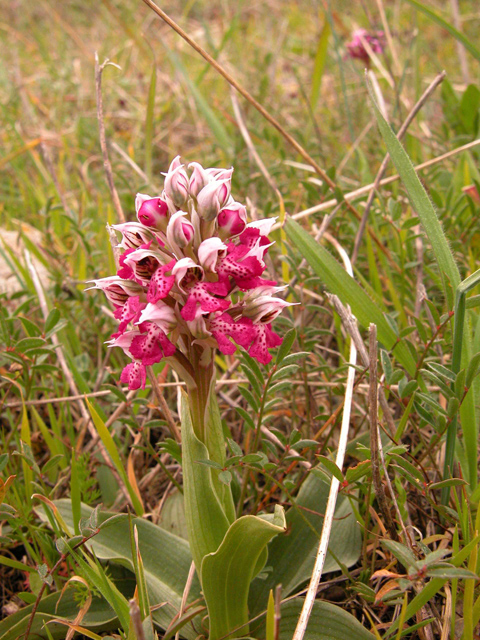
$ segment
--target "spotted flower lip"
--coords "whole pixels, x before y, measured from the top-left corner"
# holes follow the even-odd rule
[[[115,308],[114,314],[119,323],[117,332],[112,335],[109,345],[121,348],[131,361],[123,370],[120,380],[132,389],[144,388],[146,379],[146,368],[166,358],[181,373],[186,371],[194,382],[197,369],[213,362],[213,348],[218,348],[224,355],[232,355],[240,346],[261,363],[268,364],[272,357],[270,350],[281,343],[281,339],[272,329],[271,323],[281,312],[293,304],[277,296],[284,288],[265,278],[265,256],[272,244],[268,236],[277,218],[247,222],[247,212],[245,206],[233,198],[231,191],[233,169],[205,168],[193,161],[186,167],[177,155],[165,175],[164,188],[159,196],[137,194],[135,205],[137,221],[116,225],[112,228],[121,235],[119,246],[122,250],[117,275],[93,281],[93,288],[101,289]]]

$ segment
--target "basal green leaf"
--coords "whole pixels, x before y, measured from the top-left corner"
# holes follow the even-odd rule
[[[276,535],[285,531],[285,519],[282,507],[276,506],[275,515],[273,522],[254,516],[244,516],[235,521],[228,530],[222,543],[216,552],[206,556],[202,563],[202,585],[209,612],[210,628],[209,640],[216,640],[229,634],[234,629],[238,630],[230,637],[241,637],[248,634],[248,597],[251,581],[262,568],[259,559],[265,560],[263,553],[268,542]]]

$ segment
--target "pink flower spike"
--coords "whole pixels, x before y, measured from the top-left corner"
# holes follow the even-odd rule
[[[206,270],[215,273],[216,271],[216,264],[220,253],[223,255],[227,252],[227,247],[220,238],[214,236],[203,241],[198,248],[198,256],[201,266]]]
[[[164,232],[167,226],[169,213],[167,203],[160,198],[152,198],[146,194],[137,194],[135,202],[137,217],[140,223],[148,227],[152,227],[156,229]]]
[[[175,283],[175,277],[173,274],[168,276],[165,274],[172,270],[175,264],[175,260],[170,260],[170,263],[159,266],[150,279],[150,283],[148,287],[147,298],[147,302],[159,302],[157,301],[167,297],[171,289]]]
[[[238,202],[232,202],[220,210],[217,220],[218,222],[218,233],[222,238],[233,237],[241,234],[245,230],[247,221],[247,215],[246,208]]]
[[[152,365],[161,361],[162,357],[172,356],[176,349],[174,345],[170,342],[164,332],[157,326],[149,321],[139,326],[141,330],[146,332],[135,336],[132,341],[129,351],[132,356],[146,366]]]
[[[166,304],[158,303],[154,304],[149,302],[142,311],[137,324],[141,324],[145,322],[152,322],[166,333],[168,333],[176,326],[177,322],[175,312],[171,307]]]
[[[121,374],[120,381],[125,384],[128,384],[128,389],[130,390],[145,389],[146,379],[146,370],[144,365],[138,362],[131,362],[124,368]]]
[[[172,248],[176,246],[180,249],[182,249],[189,245],[193,241],[194,233],[194,227],[187,217],[186,213],[182,211],[179,211],[172,215],[168,224],[166,232],[167,242]]]

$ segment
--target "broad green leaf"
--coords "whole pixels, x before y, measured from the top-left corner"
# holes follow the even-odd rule
[[[241,517],[230,526],[221,545],[216,552],[208,555],[203,560],[201,569],[203,590],[208,608],[210,624],[209,640],[217,640],[229,634],[234,629],[238,630],[230,637],[241,637],[248,634],[248,598],[251,581],[262,568],[265,560],[264,550],[269,541],[279,533],[284,533],[286,525],[283,508],[276,505],[273,521],[250,515]]]
[[[472,44],[470,40],[462,33],[454,28],[451,22],[444,20],[441,16],[425,5],[417,0],[407,0],[407,2],[423,13],[446,30],[470,52],[479,62],[480,60],[480,50]]]
[[[187,542],[144,519],[133,518],[132,523],[138,530],[139,547],[142,557],[150,604],[154,606],[163,602],[168,603],[153,613],[154,622],[164,629],[167,628],[173,617],[179,610],[192,559]],[[124,566],[133,571],[132,556],[128,520],[122,519],[103,529],[87,543],[98,559],[113,561]],[[70,500],[62,499],[54,502],[69,528],[73,529],[73,518]],[[195,575],[188,599],[189,603],[200,597],[199,581]],[[182,630],[182,635],[190,640],[194,640],[196,634],[192,627],[189,625]],[[115,514],[111,512],[99,512],[98,519],[99,525]],[[88,518],[94,509],[82,504],[82,518]],[[42,509],[38,513],[42,519],[47,520]]]
[[[351,614],[340,607],[324,601],[316,600],[314,604],[303,640],[374,640],[374,636]],[[297,598],[283,604],[281,608],[280,631],[279,640],[291,640],[294,633],[303,604],[303,598]],[[254,637],[264,639],[266,634],[261,627],[258,632],[254,631]]]
[[[215,488],[212,475],[219,472],[203,464],[197,464],[197,460],[209,460],[209,453],[207,448],[196,436],[194,432],[187,397],[183,394],[182,401],[182,449],[185,511],[190,548],[196,567],[200,567],[203,559],[208,554],[214,552],[219,548],[230,525],[220,498]],[[230,490],[226,485],[220,485],[225,489]]]
[[[290,507],[286,514],[287,534],[276,538],[270,543],[267,564],[275,569],[264,579],[257,578],[252,584],[250,600],[251,614],[257,614],[266,608],[269,591],[282,583],[282,594],[289,595],[310,579],[318,547],[329,490],[329,482],[311,472],[301,487],[296,500],[297,509]],[[350,567],[357,562],[361,549],[361,533],[348,499],[340,494],[337,501],[329,548],[343,565]],[[324,574],[340,569],[332,554],[328,553],[325,561]],[[314,527],[318,535],[306,524],[304,517]]]
[[[188,540],[188,535],[185,517],[183,494],[176,490],[168,495],[163,505],[158,523],[158,525],[167,531],[185,540]]]
[[[307,231],[290,218],[286,219],[286,232],[291,241],[295,244],[314,271],[325,284],[332,294],[337,295],[344,304],[350,305],[352,312],[364,328],[368,328],[371,323],[376,323],[379,340],[388,351],[394,350],[394,354],[411,376],[415,375],[415,362],[408,348],[401,342],[397,343],[397,336],[381,311],[357,282],[347,274],[345,270],[325,248],[314,240]]]

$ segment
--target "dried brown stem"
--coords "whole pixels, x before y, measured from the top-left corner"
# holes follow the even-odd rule
[[[107,65],[118,66],[106,59],[100,66],[98,59],[98,54],[95,52],[95,77],[96,93],[97,115],[99,126],[99,135],[104,167],[113,203],[117,216],[122,223],[126,221],[125,216],[119,198],[114,182],[112,167],[109,157],[105,131],[103,105],[101,85],[103,71]]]
[[[181,436],[164,396],[161,388],[151,366],[146,366],[147,374],[151,383],[155,395],[161,410],[163,413],[172,436],[176,442],[181,442]]]
[[[375,324],[370,324],[369,333],[369,371],[370,377],[369,400],[370,440],[370,446],[373,484],[379,508],[385,520],[385,524],[393,540],[398,540],[397,531],[390,510],[381,478],[379,458],[379,450],[378,445],[380,436],[378,426],[378,386],[377,363],[378,354],[377,339],[377,329]]]

